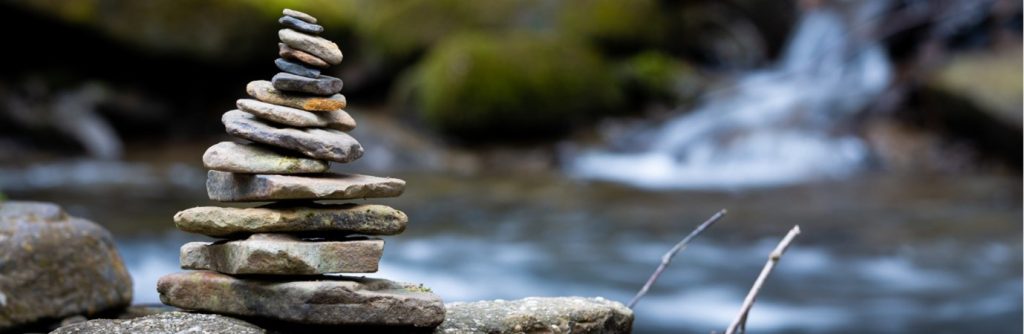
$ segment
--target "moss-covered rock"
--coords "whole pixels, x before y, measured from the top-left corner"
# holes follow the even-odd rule
[[[456,36],[440,44],[419,64],[410,78],[413,104],[427,122],[446,134],[464,138],[494,138],[511,139],[549,134],[565,129],[575,121],[595,117],[617,109],[622,102],[622,95],[610,70],[600,56],[582,44],[547,35],[515,33],[501,36],[466,34]]]
[[[693,99],[700,91],[700,79],[693,67],[678,59],[657,51],[646,51],[626,59],[618,65],[618,74],[626,92],[631,100],[642,101],[656,101],[670,103],[684,102]]]
[[[652,46],[660,44],[664,38],[665,28],[667,23],[657,0],[580,0],[562,2],[558,21],[558,27],[561,31],[587,39],[609,49],[634,49],[646,46]]]

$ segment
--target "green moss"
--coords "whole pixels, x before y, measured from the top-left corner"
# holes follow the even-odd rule
[[[418,66],[410,79],[413,105],[427,122],[446,134],[463,138],[514,139],[549,134],[565,129],[575,121],[595,118],[619,107],[622,97],[606,64],[598,55],[584,45],[548,35],[514,33],[501,35],[463,34],[448,39],[435,48]]]
[[[603,46],[611,48],[625,48],[630,49],[658,44],[663,39],[667,21],[664,16],[657,0],[577,0],[564,2],[559,19],[559,28],[567,33],[579,36],[598,43]]]
[[[617,73],[631,99],[645,101],[653,100],[671,103],[680,102],[691,99],[699,93],[700,81],[693,68],[686,63],[666,54],[655,51],[646,51],[629,58],[619,64]]]

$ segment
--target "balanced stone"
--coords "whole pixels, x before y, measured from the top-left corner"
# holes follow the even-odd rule
[[[320,34],[325,30],[322,26],[304,21],[291,16],[286,16],[279,18],[279,23],[287,27],[295,30],[300,32],[312,34]]]
[[[289,107],[281,106],[250,99],[240,99],[236,101],[236,106],[241,110],[254,115],[259,118],[281,124],[297,127],[324,127],[344,131],[350,131],[356,127],[356,122],[345,110],[338,110],[323,112],[310,112]]]
[[[408,221],[407,214],[385,205],[355,204],[328,205],[312,203],[304,203],[300,205],[286,204],[272,204],[255,208],[197,207],[178,212],[173,218],[178,229],[186,232],[202,234],[215,237],[222,237],[242,233],[297,232],[335,232],[349,234],[378,235],[395,235],[404,231]]]
[[[261,101],[273,104],[296,108],[308,111],[332,111],[342,109],[347,106],[347,100],[342,94],[336,94],[330,97],[306,96],[291,94],[287,94],[275,89],[271,82],[263,80],[257,80],[249,83],[246,88],[248,94],[253,97]]]
[[[275,61],[275,65],[282,71],[298,75],[313,78],[317,78],[320,74],[320,70],[308,67],[302,64],[293,62],[283,58],[276,58]]]
[[[294,199],[313,200],[320,199],[324,200],[393,197],[399,196],[404,190],[405,182],[399,179],[353,174],[319,174],[315,176],[272,175],[260,174],[239,174],[208,170],[207,189],[210,200],[220,201],[269,201]]]
[[[284,72],[275,75],[272,79],[272,84],[276,90],[282,91],[295,92],[329,96],[337,93],[341,91],[343,87],[343,83],[341,79],[334,77],[323,75],[313,78],[306,77]]]
[[[285,43],[278,43],[279,49],[279,56],[288,59],[296,60],[308,65],[320,68],[325,68],[331,66],[327,62],[315,56],[305,52],[288,47]]]
[[[327,161],[285,155],[274,151],[268,148],[250,144],[241,144],[225,141],[214,145],[207,149],[203,156],[204,166],[209,169],[231,172],[245,173],[289,174],[312,173],[320,173],[325,172],[330,168]]]
[[[339,48],[335,43],[321,37],[301,33],[291,29],[286,28],[279,30],[278,34],[280,41],[292,48],[306,52],[315,56],[323,60],[332,65],[336,65],[342,62],[343,55]]]
[[[368,325],[434,327],[444,321],[445,309],[440,298],[419,285],[405,284],[382,279],[324,276],[309,280],[289,281],[266,276],[242,279],[210,271],[195,271],[170,274],[161,278],[157,285],[161,301],[166,304],[192,310],[240,316],[260,317],[306,324],[327,325]]]
[[[254,234],[247,239],[223,242],[190,242],[180,248],[180,265],[184,269],[211,270],[228,274],[301,275],[315,275],[331,273],[372,273],[377,271],[385,241],[378,239],[331,241],[305,241],[286,234]]]
[[[310,15],[303,12],[285,8],[282,12],[283,15],[293,17],[309,23],[317,23],[317,19]]]
[[[222,121],[228,133],[234,136],[257,142],[297,151],[314,158],[339,162],[349,162],[357,159],[363,155],[363,148],[355,139],[346,133],[338,130],[312,128],[302,129],[274,127],[258,119],[254,115],[238,110],[232,110],[225,113],[222,117]]]

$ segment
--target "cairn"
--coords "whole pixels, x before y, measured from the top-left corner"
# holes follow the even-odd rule
[[[406,183],[400,179],[352,174],[330,174],[330,162],[347,163],[362,157],[364,148],[346,132],[356,128],[356,121],[346,112],[341,79],[321,74],[322,70],[343,60],[337,44],[318,36],[324,30],[313,16],[286,8],[279,22],[286,28],[279,30],[279,57],[274,63],[281,71],[270,81],[250,81],[246,91],[253,99],[239,99],[236,110],[227,111],[222,117],[227,133],[248,142],[221,142],[210,147],[202,157],[208,172],[207,189],[210,200],[225,202],[274,202],[254,208],[205,206],[183,210],[173,217],[178,229],[222,239],[215,242],[192,242],[180,247],[181,268],[195,270],[162,276],[157,287],[162,303],[195,311],[317,325],[387,326],[437,327],[444,319],[445,309],[440,298],[419,285],[341,274],[376,273],[385,242],[372,236],[401,234],[407,226],[407,215],[388,206],[369,204],[326,204],[313,201],[395,197],[402,194]]]

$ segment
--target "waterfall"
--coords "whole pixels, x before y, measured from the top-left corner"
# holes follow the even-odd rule
[[[566,168],[571,175],[583,178],[620,182],[646,188],[727,189],[786,185],[815,179],[841,177],[855,172],[861,168],[869,154],[868,148],[858,136],[840,131],[840,126],[878,97],[889,84],[891,74],[890,61],[878,41],[866,39],[850,27],[866,26],[882,6],[880,1],[866,1],[847,16],[833,8],[823,7],[807,11],[801,18],[779,62],[771,67],[743,75],[735,84],[707,96],[693,111],[682,113],[669,121],[636,133],[634,137],[645,138],[645,144],[633,151],[587,150],[571,158]]]

